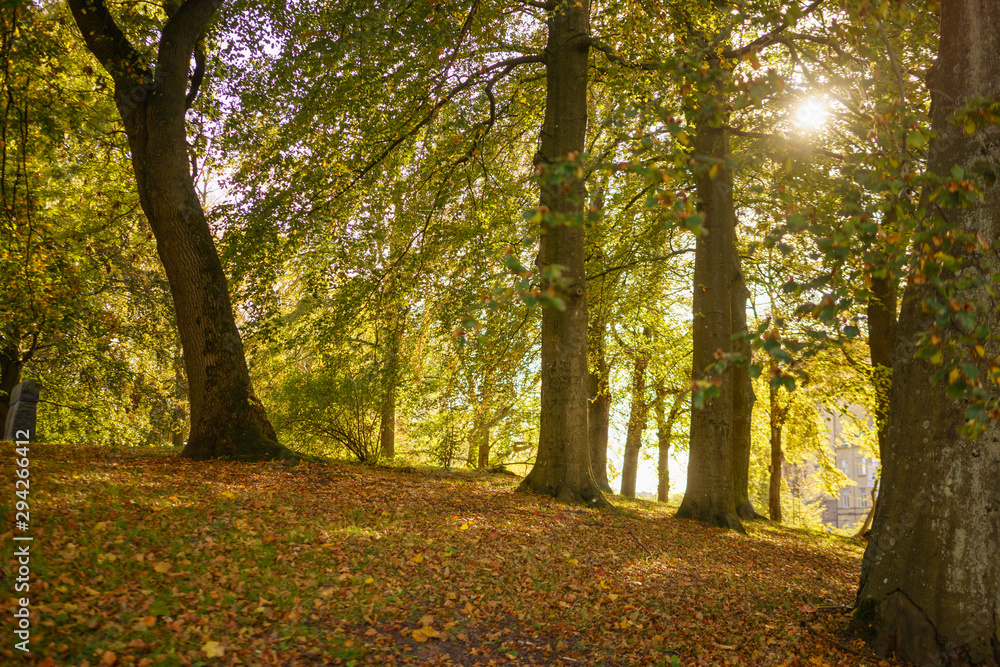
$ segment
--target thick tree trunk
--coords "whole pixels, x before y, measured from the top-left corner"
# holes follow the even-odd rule
[[[695,137],[695,150],[698,155],[714,157],[718,161],[713,168],[714,176],[707,168],[698,175],[697,188],[705,232],[698,237],[696,243],[693,302],[693,365],[695,379],[704,378],[706,368],[716,362],[718,354],[732,351],[732,260],[735,237],[735,216],[732,173],[724,161],[728,158],[728,139],[724,128],[711,128],[706,118],[700,118]],[[720,379],[720,393],[703,409],[692,408],[687,488],[677,516],[700,519],[715,526],[744,530],[736,511],[734,492],[732,429],[733,405],[733,374],[727,371]]]
[[[770,449],[771,453],[769,471],[770,475],[769,486],[769,518],[773,521],[782,522],[781,500],[781,487],[783,463],[784,458],[782,448],[782,432],[785,415],[785,409],[779,406],[778,395],[779,388],[769,387],[769,397]],[[775,377],[776,365],[772,362],[772,371],[771,376]]]
[[[9,402],[11,391],[21,380],[21,372],[22,366],[19,347],[12,343],[6,343],[0,349],[0,429],[5,424],[9,408]]]
[[[115,101],[128,139],[140,202],[154,235],[173,298],[189,386],[191,431],[183,456],[199,460],[220,457],[263,459],[295,455],[280,445],[260,401],[253,392],[240,335],[236,327],[226,279],[204,212],[195,190],[188,159],[185,114],[189,99],[187,86],[190,63],[197,44],[217,6],[216,0],[186,0],[165,24],[159,45],[155,75],[149,71],[114,21],[103,0],[67,0],[89,49],[115,81]]]
[[[587,312],[584,261],[584,227],[581,218],[584,207],[585,190],[581,175],[569,174],[559,182],[552,182],[551,168],[568,159],[574,159],[585,150],[589,48],[590,42],[589,0],[583,0],[557,9],[548,19],[548,40],[545,52],[547,88],[545,115],[539,150],[534,160],[542,174],[540,205],[560,218],[554,224],[542,223],[539,259],[543,290],[553,286],[546,274],[549,266],[561,264],[567,285],[558,290],[566,308],[545,307],[542,317],[541,368],[541,411],[539,445],[535,463],[520,488],[571,502],[601,503],[602,497],[591,468],[588,423]]]
[[[877,434],[880,461],[885,442],[889,405],[889,387],[897,334],[897,281],[895,277],[888,276],[884,278],[871,278],[871,294],[867,306],[867,314],[869,334],[868,341],[870,360],[875,377]]]
[[[648,364],[648,355],[640,353],[635,361],[632,386],[630,417],[628,423],[623,465],[622,471],[621,496],[628,498],[635,498],[639,455],[648,415],[648,404],[645,398],[645,371]]]
[[[966,439],[958,432],[964,421],[964,404],[947,398],[945,383],[932,386],[929,379],[938,368],[914,356],[918,337],[935,322],[921,309],[924,298],[938,296],[930,285],[912,283],[904,292],[898,331],[881,486],[870,539],[863,560],[855,620],[874,629],[878,651],[899,660],[926,665],[1000,665],[1000,476],[1000,422],[992,421],[977,440]],[[966,137],[962,126],[949,123],[952,113],[974,97],[993,99],[1000,97],[1000,4],[983,0],[943,0],[940,7],[941,33],[938,59],[928,75],[933,129],[937,136],[929,146],[928,168],[949,180],[953,165],[969,170],[979,159],[995,165],[1000,158],[1000,128],[991,125]],[[1000,184],[987,189],[983,202],[965,209],[942,212],[966,232],[979,233],[990,244],[989,259],[997,267],[1000,242]],[[984,289],[970,289],[953,297],[958,303],[967,300],[986,309],[990,330],[1000,330],[1000,310]],[[962,279],[988,278],[980,261],[964,261]],[[980,364],[980,377],[986,377],[988,364]],[[998,353],[993,342],[986,356]]]
[[[733,410],[732,433],[734,499],[737,513],[741,518],[750,519],[760,518],[749,498],[749,469],[750,465],[752,410],[756,400],[749,371],[749,363],[752,352],[749,338],[741,338],[733,341],[733,352],[744,357],[747,362],[736,365],[732,370],[733,394]],[[748,329],[746,311],[746,304],[750,294],[745,283],[738,252],[734,244],[733,251],[732,322],[733,334],[746,334]]]
[[[612,493],[607,474],[607,453],[610,418],[611,399],[609,378],[610,367],[606,359],[604,343],[605,324],[602,319],[594,326],[597,330],[591,340],[596,344],[597,372],[590,372],[590,400],[588,412],[589,436],[592,472],[599,487],[603,492]]]

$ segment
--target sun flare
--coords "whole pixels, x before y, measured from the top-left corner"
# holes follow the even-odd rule
[[[826,105],[822,100],[811,98],[801,103],[795,113],[795,120],[798,127],[805,131],[815,131],[822,127],[826,119],[828,112]]]

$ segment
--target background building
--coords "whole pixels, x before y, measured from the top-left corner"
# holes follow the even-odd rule
[[[858,429],[853,419],[847,418],[836,412],[831,413],[823,411],[823,415],[827,428],[828,445],[834,455],[837,468],[856,484],[841,489],[838,497],[829,497],[825,500],[822,519],[825,524],[841,528],[857,526],[864,521],[872,505],[871,493],[875,483],[879,464],[878,460],[866,455],[858,441],[859,437]],[[859,406],[852,406],[851,411],[857,418],[871,421]]]

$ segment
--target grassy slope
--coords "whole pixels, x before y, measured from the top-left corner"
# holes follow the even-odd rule
[[[832,633],[847,622],[840,614],[802,611],[804,605],[850,604],[855,590],[862,549],[846,540],[753,524],[745,537],[672,518],[673,509],[653,503],[616,501],[618,512],[574,508],[512,492],[516,481],[508,477],[364,468],[346,464],[284,466],[220,462],[192,463],[154,452],[39,445],[31,451],[31,495],[33,650],[39,664],[70,665],[281,664],[353,664],[838,665],[879,664],[844,651],[814,632]],[[0,614],[12,618],[11,568],[7,566],[0,601]],[[8,474],[0,502],[11,527],[13,485]],[[14,655],[10,638],[0,643],[0,662]],[[4,534],[4,562],[10,564],[11,532]],[[13,446],[1,446],[4,461],[13,459]]]

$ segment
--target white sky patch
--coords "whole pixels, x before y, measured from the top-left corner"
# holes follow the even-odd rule
[[[816,98],[809,98],[801,103],[796,110],[794,116],[797,127],[806,132],[818,130],[823,126],[829,113],[828,107],[823,100]]]

